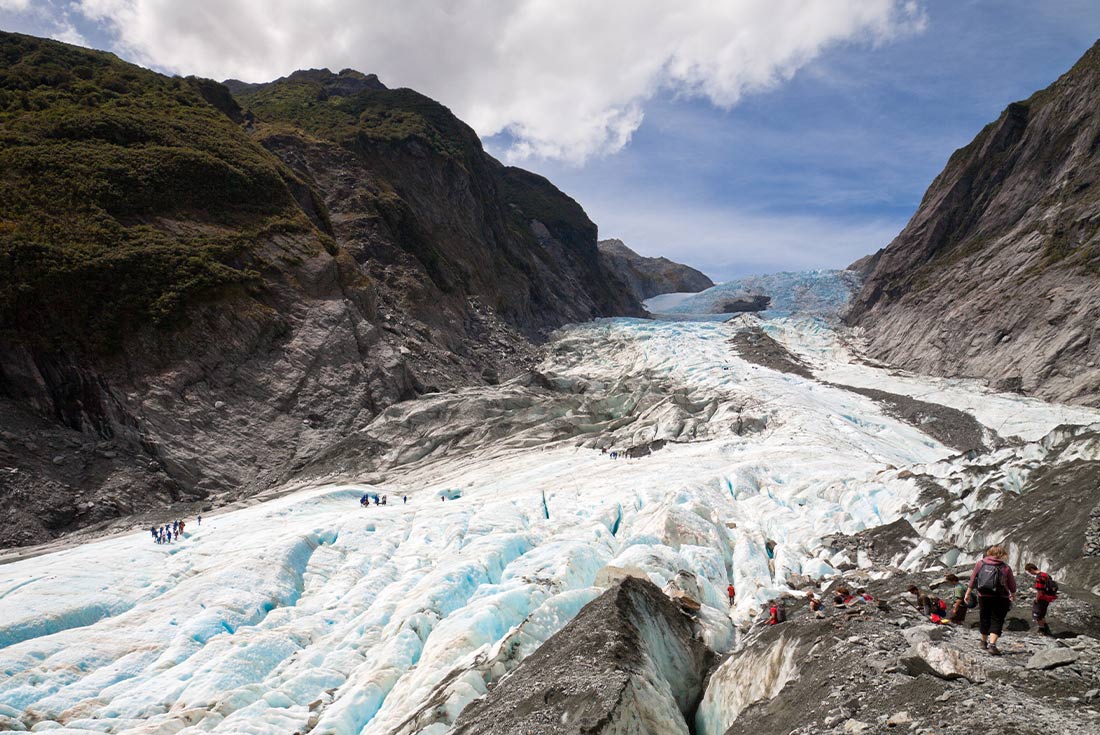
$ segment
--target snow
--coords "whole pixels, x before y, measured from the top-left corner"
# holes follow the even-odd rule
[[[785,588],[788,574],[829,575],[841,561],[820,554],[820,538],[892,522],[917,508],[918,489],[902,472],[916,465],[945,478],[960,477],[952,451],[918,429],[888,416],[872,399],[820,381],[871,386],[961,408],[1002,434],[1035,441],[1059,424],[1100,421],[1097,412],[990,393],[976,383],[933,379],[892,372],[861,361],[848,341],[819,319],[797,316],[741,317],[736,323],[606,320],[562,330],[542,371],[565,384],[621,387],[625,397],[607,403],[628,414],[636,387],[663,385],[669,398],[614,431],[619,448],[667,437],[674,441],[645,458],[612,460],[596,448],[600,435],[511,444],[489,440],[457,455],[435,452],[406,469],[392,470],[380,485],[341,484],[307,488],[255,506],[204,518],[178,544],[154,545],[146,530],[0,566],[0,725],[16,713],[64,733],[290,733],[445,733],[462,708],[507,673],[621,574],[643,574],[659,585],[691,586],[681,572],[694,574],[703,638],[716,651],[732,649],[736,626],[753,618],[764,602]],[[731,351],[730,336],[747,325],[759,325],[813,367],[815,380],[751,365]],[[364,491],[410,497],[407,505],[359,507]],[[782,680],[788,653],[778,651],[771,665]],[[747,697],[727,687],[714,695],[733,702]],[[737,606],[727,609],[726,584],[737,586]],[[759,419],[754,430],[740,430],[745,417]],[[723,716],[700,714],[712,730]]]

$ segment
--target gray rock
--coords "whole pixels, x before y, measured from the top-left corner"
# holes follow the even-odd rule
[[[630,288],[639,301],[666,293],[700,292],[715,284],[704,274],[692,268],[661,257],[652,258],[639,255],[618,239],[609,239],[598,242],[600,263],[608,271],[616,276]]]
[[[490,735],[537,732],[543,735],[616,732],[647,733],[657,735],[688,732],[686,717],[698,702],[711,653],[694,636],[691,622],[653,583],[629,576],[588,605],[562,630],[550,638],[486,695],[467,706],[455,722],[453,735]],[[419,731],[426,722],[411,722],[409,732]]]
[[[1068,648],[1054,647],[1041,650],[1032,655],[1026,663],[1026,668],[1030,670],[1046,670],[1074,663],[1079,657],[1078,653]]]
[[[949,680],[964,678],[974,683],[986,682],[987,674],[984,664],[976,658],[952,646],[944,645],[937,645],[929,640],[917,640],[898,658],[898,665],[912,676],[927,674]]]

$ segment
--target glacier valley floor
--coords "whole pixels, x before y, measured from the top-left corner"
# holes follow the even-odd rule
[[[968,492],[981,484],[1010,492],[1051,455],[1060,426],[1100,423],[1100,412],[990,392],[976,382],[919,377],[873,364],[859,357],[858,336],[839,333],[817,318],[743,316],[728,322],[606,320],[564,329],[553,342],[537,379],[425,397],[387,410],[360,433],[381,448],[385,462],[356,477],[333,458],[330,478],[261,504],[188,522],[186,538],[170,545],[154,545],[146,529],[0,566],[0,728],[30,726],[65,733],[447,733],[458,714],[622,575],[641,574],[663,587],[685,569],[699,580],[701,638],[719,654],[735,649],[742,628],[797,574],[817,578],[869,563],[858,555],[828,551],[821,540],[907,519],[922,535],[894,564],[902,569],[924,565],[936,544],[958,547],[938,560],[947,565],[974,559],[962,550],[982,544],[968,518],[999,501],[996,494]],[[948,446],[935,412],[898,412],[898,396],[965,418],[979,430],[972,447]],[[749,332],[772,341],[793,366],[746,358],[736,339]],[[935,477],[949,497],[928,500],[918,477]],[[389,505],[360,508],[363,492],[386,493]],[[1100,457],[1096,441],[1064,459]],[[724,732],[718,712],[698,730]],[[738,591],[733,609],[725,601],[730,581]],[[1016,561],[1041,549],[1015,548]],[[638,457],[610,459],[633,448]]]

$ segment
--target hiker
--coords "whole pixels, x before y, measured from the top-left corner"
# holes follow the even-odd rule
[[[407,504],[407,495],[403,495],[403,504]]]
[[[838,587],[833,600],[834,605],[838,607],[845,607],[856,599],[855,598],[847,587]]]
[[[200,513],[197,517],[197,524],[201,526],[201,523],[202,517]]]
[[[777,600],[771,600],[769,603],[769,616],[768,625],[779,624],[779,609]]]
[[[866,602],[873,602],[874,600],[873,596],[868,593],[866,589],[862,588],[858,588],[856,592],[859,598]]]
[[[944,611],[941,606],[942,601],[930,594],[926,594],[915,585],[910,585],[907,589],[908,592],[916,597],[915,606],[921,613],[929,617],[939,614]]]
[[[727,587],[727,593],[730,607],[734,606],[735,602],[735,597],[736,591],[734,586],[731,582]]]
[[[1049,573],[1041,571],[1034,563],[1027,563],[1024,570],[1035,577],[1036,598],[1032,607],[1032,616],[1041,635],[1051,636],[1052,634],[1046,619],[1049,604],[1057,598],[1058,586]]]
[[[950,573],[945,576],[945,581],[951,585],[951,591],[949,609],[949,622],[956,624],[964,624],[968,608],[966,598],[966,586],[961,583],[957,575]]]
[[[823,604],[820,599],[816,598],[813,591],[809,591],[807,594],[807,598],[810,610],[814,613],[815,618],[822,619],[825,617]]]
[[[1002,655],[996,644],[1003,632],[1004,621],[1015,597],[1017,587],[1011,567],[1007,564],[1008,554],[1002,545],[994,545],[988,549],[984,557],[975,564],[966,592],[968,598],[972,590],[977,592],[979,600],[979,630],[981,637],[981,647],[988,650],[991,655],[997,656]]]

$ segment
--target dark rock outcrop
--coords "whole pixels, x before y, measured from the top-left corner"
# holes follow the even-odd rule
[[[1000,389],[1020,391],[1053,400],[1100,405],[1100,220],[1100,113],[1095,102],[1100,91],[1100,48],[1097,44],[1055,83],[1024,101],[1011,104],[967,146],[955,152],[929,189],[908,226],[884,249],[856,264],[867,277],[849,315],[850,322],[866,327],[872,355],[908,368],[941,375],[984,377]]]
[[[604,269],[614,274],[629,287],[638,300],[642,301],[664,293],[681,293],[702,291],[715,285],[710,278],[698,270],[672,261],[663,257],[647,257],[639,255],[618,239],[609,239],[598,242],[601,263]]]
[[[456,735],[484,735],[535,732],[545,735],[583,733],[594,735],[665,735],[689,732],[688,724],[700,697],[711,654],[693,634],[693,622],[651,582],[628,577],[589,604],[563,629],[549,639],[485,696],[467,706],[451,731]]]
[[[321,450],[352,434],[389,405],[424,393],[504,380],[531,367],[543,336],[565,323],[603,316],[644,314],[635,296],[600,264],[595,227],[578,204],[540,176],[500,164],[485,153],[475,133],[439,104],[410,90],[388,90],[372,75],[309,69],[265,85],[171,78],[123,62],[112,55],[16,34],[0,34],[0,106],[5,136],[0,147],[0,437],[0,546],[40,542],[73,529],[154,509],[172,518],[172,504],[233,499],[254,494],[293,476]]]

